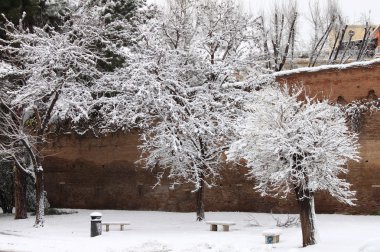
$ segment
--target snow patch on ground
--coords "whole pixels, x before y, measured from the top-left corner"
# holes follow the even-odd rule
[[[376,239],[378,240],[373,240],[369,241],[365,244],[359,249],[359,252],[379,252],[380,250],[380,239]]]
[[[69,251],[92,252],[246,252],[333,252],[367,252],[380,251],[380,241],[373,239],[378,239],[380,222],[380,216],[327,215],[323,214],[317,215],[321,240],[319,244],[302,249],[302,240],[300,227],[294,227],[283,229],[280,238],[280,243],[272,245],[264,244],[263,231],[269,228],[276,228],[276,222],[270,214],[260,213],[232,212],[207,212],[205,217],[209,220],[216,219],[235,222],[236,226],[231,226],[229,232],[211,232],[209,225],[195,221],[195,213],[183,213],[148,211],[95,210],[102,213],[104,221],[130,221],[132,225],[125,227],[125,231],[120,231],[119,226],[111,226],[109,232],[105,232],[100,236],[90,238],[90,215],[93,210],[78,210],[76,214],[46,216],[46,226],[42,228],[33,228],[34,215],[24,220],[14,220],[14,216],[0,214],[0,251],[33,252]],[[255,226],[249,225],[249,219],[253,216],[262,226]],[[276,215],[275,217],[286,219],[287,215]]]
[[[125,250],[127,252],[169,252],[173,250],[169,249],[168,249],[166,245],[161,244],[157,241],[147,241],[149,242],[145,242],[139,246],[136,246],[132,248]]]

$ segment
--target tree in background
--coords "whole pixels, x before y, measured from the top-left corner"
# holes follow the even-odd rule
[[[376,47],[374,43],[375,40],[370,38],[371,32],[375,29],[371,25],[369,17],[365,15],[362,22],[364,34],[362,38],[356,37],[356,41],[349,41],[350,35],[348,23],[337,0],[328,0],[326,6],[322,7],[321,2],[317,0],[309,1],[309,12],[305,16],[312,26],[310,37],[305,40],[300,36],[298,24],[300,17],[296,1],[290,0],[282,2],[282,5],[277,2],[273,5],[269,13],[263,13],[257,19],[260,24],[260,28],[262,40],[258,42],[262,45],[262,59],[268,61],[267,68],[276,71],[280,71],[286,69],[292,69],[297,67],[294,63],[294,59],[306,56],[308,57],[308,67],[312,67],[323,64],[341,64],[350,61],[358,61],[362,60],[366,57],[372,57]],[[307,52],[303,49],[298,47],[300,42],[307,43]]]
[[[195,1],[191,0],[168,0],[166,1],[168,8],[163,18],[161,27],[166,43],[170,49],[178,50],[188,50],[190,47],[193,39],[196,34],[198,26],[197,5],[199,4]]]
[[[309,6],[310,14],[310,19],[313,29],[313,34],[311,40],[311,49],[309,55],[309,67],[313,67],[317,64],[343,64],[349,61],[360,61],[364,59],[364,57],[372,57],[376,48],[375,41],[370,36],[374,29],[371,25],[370,18],[364,14],[361,22],[363,24],[363,37],[354,39],[355,31],[351,30],[347,19],[343,17],[345,16],[336,0],[329,0],[326,7],[323,10],[319,1],[312,1]],[[356,32],[361,30],[357,28]]]
[[[319,1],[310,2],[309,5],[310,15],[310,19],[313,29],[313,34],[310,53],[309,58],[309,67],[315,66],[324,49],[325,49],[326,43],[333,43],[333,49],[329,55],[328,63],[331,63],[335,61],[339,52],[340,51],[333,51],[340,46],[346,31],[346,27],[342,12],[338,3],[334,0],[329,0],[325,9],[322,10]],[[325,58],[327,57],[325,54]]]
[[[28,14],[27,18],[25,18],[24,25],[30,28],[35,26],[41,16],[41,0],[2,0],[0,3],[0,12],[6,15],[11,22],[17,24],[22,17],[24,12]]]
[[[27,177],[17,169],[14,166],[14,162],[5,159],[0,162],[0,206],[4,213],[12,213],[13,208],[15,208],[15,219],[23,219],[27,218],[27,211],[35,211],[36,203],[35,196],[35,192],[33,180],[29,177]],[[15,179],[16,176],[24,176],[23,178]],[[16,192],[21,189],[25,192]],[[23,184],[17,185],[20,181]],[[22,201],[17,203],[16,201]],[[21,206],[22,203],[25,206]]]
[[[12,213],[12,211],[14,204],[14,186],[13,184],[14,180],[14,176],[13,167],[11,162],[8,162],[0,161],[0,206],[2,209],[3,213]]]
[[[265,58],[269,61],[269,68],[277,72],[283,69],[290,54],[292,60],[294,56],[294,49],[297,32],[297,22],[299,15],[298,9],[296,1],[290,1],[280,6],[276,1],[269,15],[269,18],[264,14],[260,17],[261,25],[262,40]]]
[[[138,15],[141,8],[146,6],[146,0],[102,0],[98,1],[98,6],[104,6],[104,8],[102,12],[102,15],[106,18],[106,22],[108,23],[120,20],[125,20],[132,21],[132,19],[135,19]],[[95,2],[97,1],[92,1]]]
[[[314,207],[314,196],[317,191],[324,190],[339,201],[353,206],[355,192],[350,190],[350,184],[340,176],[348,172],[347,164],[349,160],[359,161],[358,152],[357,135],[350,132],[346,125],[344,112],[338,107],[329,104],[327,100],[320,101],[312,100],[306,96],[303,100],[299,99],[302,94],[302,89],[294,89],[274,87],[268,87],[254,93],[256,100],[249,107],[250,111],[243,115],[236,125],[236,130],[240,136],[238,140],[232,144],[227,156],[229,160],[237,160],[244,159],[249,170],[247,175],[255,180],[255,189],[263,195],[272,195],[278,197],[285,197],[291,194],[295,194],[299,207],[304,247],[316,243],[316,229]]]
[[[0,3],[0,13],[4,14],[7,18],[7,19],[15,24],[18,24],[20,19],[23,19],[23,24],[23,25],[31,30],[36,26],[40,27],[46,24],[57,28],[64,23],[66,17],[72,10],[73,12],[75,6],[72,6],[68,0],[59,0],[55,1],[41,0],[2,0]],[[0,18],[0,24],[4,23],[4,19]],[[0,38],[5,35],[0,32]],[[23,13],[27,14],[24,18],[23,17]]]
[[[4,191],[4,193],[14,196],[14,200],[12,202],[15,209],[15,219],[23,219],[27,218],[27,204],[26,200],[27,198],[26,194],[27,182],[27,175],[16,168],[14,162],[8,154],[8,150],[4,150],[4,145],[9,141],[12,136],[7,135],[2,133],[0,137],[2,145],[0,149],[0,164],[8,164],[12,163],[12,167],[16,169],[12,169],[12,176],[4,177],[4,179],[9,178],[14,179],[14,188],[12,188],[12,191]],[[0,86],[1,84],[0,93],[0,125],[6,129],[8,129],[7,125],[7,121],[10,122],[14,119],[10,116],[6,105],[3,101],[8,95],[6,90],[10,90],[18,87],[19,81],[23,79],[22,75],[17,69],[6,63],[0,60]],[[7,166],[1,166],[1,169],[7,169]],[[16,155],[22,155],[22,151]],[[8,170],[3,171],[8,173]],[[13,181],[6,183],[13,183]]]

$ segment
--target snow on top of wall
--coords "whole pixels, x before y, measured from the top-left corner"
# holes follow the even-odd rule
[[[324,65],[323,65],[315,67],[304,67],[291,70],[287,70],[274,73],[273,74],[274,77],[279,77],[293,74],[309,72],[317,72],[323,70],[341,70],[351,68],[362,67],[369,66],[373,64],[380,63],[380,57],[379,59],[375,59],[370,61],[367,61],[355,62],[347,64]]]

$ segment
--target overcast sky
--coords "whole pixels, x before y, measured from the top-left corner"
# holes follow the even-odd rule
[[[348,22],[348,24],[363,24],[363,15],[370,17],[372,24],[376,25],[380,25],[380,0],[337,0],[337,1],[341,8],[344,17]],[[310,23],[307,19],[308,16],[310,16],[309,11],[309,1],[317,1],[321,3],[321,6],[325,6],[328,0],[296,0],[298,5],[300,14],[300,18],[298,24],[298,28],[301,34],[300,38],[302,38],[297,42],[299,47],[307,46],[309,40],[311,36],[311,27]],[[258,15],[264,11],[264,13],[269,11],[274,2],[286,2],[290,0],[235,0],[243,3],[246,8],[246,10],[250,10],[251,14],[256,14]],[[161,4],[165,3],[165,0],[148,0],[148,3],[152,3]]]
[[[337,0],[341,8],[344,15],[350,23],[359,23],[363,14],[371,16],[372,23],[380,24],[380,0]],[[286,2],[289,0],[243,0],[244,4],[250,8],[254,13],[258,10],[268,10],[273,2]],[[309,9],[309,4],[310,0],[300,0],[296,0],[302,15],[308,15]],[[321,3],[321,5],[325,5],[328,0],[311,0],[312,1],[317,1]]]
[[[375,24],[380,24],[380,0],[336,0],[340,5],[344,15],[350,23],[360,23],[362,14],[370,14],[372,22]],[[280,2],[289,1],[287,0],[241,0],[253,13],[258,13],[264,10],[264,11],[269,10],[270,6],[275,1]],[[301,13],[304,16],[308,14],[308,7],[309,1],[318,1],[322,4],[326,4],[327,0],[297,0],[298,5]],[[165,0],[148,0],[148,2],[159,3],[165,2]]]
[[[347,21],[348,24],[364,24],[363,17],[364,16],[370,17],[370,21],[375,25],[380,25],[380,0],[337,0],[338,3],[342,11],[343,16]],[[300,14],[300,18],[298,24],[298,28],[300,32],[300,36],[298,42],[298,46],[302,47],[307,45],[310,40],[311,36],[311,24],[308,20],[308,17],[310,17],[309,4],[310,1],[318,1],[324,8],[327,4],[327,0],[296,0],[299,10]],[[253,14],[265,12],[269,12],[270,9],[274,2],[287,2],[290,0],[242,0],[243,3],[250,9]]]

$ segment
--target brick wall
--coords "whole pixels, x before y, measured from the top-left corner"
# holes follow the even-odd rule
[[[375,60],[364,65],[356,63],[347,64],[344,68],[329,66],[319,67],[315,68],[317,71],[298,70],[291,70],[277,73],[276,76],[277,81],[284,83],[286,82],[292,84],[303,84],[307,92],[313,96],[315,95],[320,98],[323,97],[330,99],[332,101],[343,100],[346,102],[350,102],[354,100],[359,100],[367,97],[370,91],[374,91],[379,97],[380,93],[380,60]]]
[[[135,162],[140,157],[137,147],[138,141],[138,131],[127,134],[119,133],[100,138],[95,138],[91,135],[66,135],[57,137],[53,140],[44,162],[46,178],[46,188],[49,200],[53,207],[104,209],[127,209],[181,211],[195,211],[195,196],[190,185],[183,185],[171,188],[167,181],[156,187],[155,171],[151,172],[138,167]],[[367,214],[380,213],[380,112],[365,116],[362,130],[360,134],[361,152],[362,160],[358,163],[349,163],[350,173],[346,176],[357,192],[357,206],[351,207],[340,204],[325,193],[318,192],[316,198],[316,210],[320,213],[356,213]],[[228,211],[279,212],[288,213],[297,211],[295,198],[291,196],[286,200],[281,200],[270,198],[263,198],[253,191],[253,182],[244,179],[245,168],[227,167],[223,169],[222,175],[223,179],[217,182],[217,187],[205,190],[205,211]],[[328,94],[331,100],[335,100],[340,96],[347,101],[366,97],[371,89],[380,95],[380,61],[369,66],[348,68],[339,70],[323,70],[311,73],[310,72],[290,73],[277,77],[278,81],[292,83],[302,81],[312,94]]]

